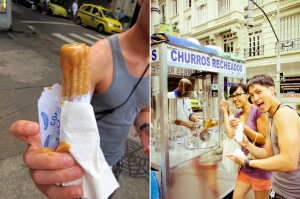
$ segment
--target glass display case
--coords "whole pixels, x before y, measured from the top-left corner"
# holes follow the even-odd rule
[[[208,165],[212,163],[216,164],[222,159],[222,142],[224,135],[223,115],[220,111],[219,104],[221,97],[228,97],[230,86],[234,83],[241,82],[245,82],[245,68],[244,63],[222,57],[215,53],[196,50],[165,42],[160,42],[152,45],[151,84],[151,168],[161,172],[162,176],[162,189],[164,198],[180,198],[185,197],[190,198],[188,194],[182,188],[182,183],[177,182],[184,173],[188,173],[194,169],[192,165],[197,161],[201,162]],[[182,179],[192,184],[194,178],[186,174],[187,179]],[[182,79],[189,81],[189,86],[184,83],[180,83]],[[205,197],[201,192],[197,197]]]

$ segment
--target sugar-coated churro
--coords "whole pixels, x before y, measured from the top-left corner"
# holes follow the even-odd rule
[[[73,98],[77,96],[81,96],[88,93],[90,86],[91,81],[90,62],[90,55],[89,57],[90,48],[83,43],[79,44],[66,44],[61,47],[60,58],[60,62],[63,74],[62,89],[62,98]]]

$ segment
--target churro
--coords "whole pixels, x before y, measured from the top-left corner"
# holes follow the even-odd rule
[[[67,99],[71,98],[75,98],[77,96],[81,96],[88,93],[90,86],[91,81],[90,62],[90,58],[89,54],[90,50],[89,47],[82,43],[80,44],[66,44],[61,47],[60,58],[60,63],[62,70],[63,74],[62,89],[62,97]]]
[[[206,141],[205,137],[208,133],[208,129],[210,128],[218,125],[218,122],[217,121],[213,121],[212,118],[210,118],[207,120],[206,121],[202,130],[201,131],[200,135],[200,139],[204,141],[205,139]]]

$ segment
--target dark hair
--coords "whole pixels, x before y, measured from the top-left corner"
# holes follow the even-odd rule
[[[234,83],[231,87],[229,91],[229,94],[232,95],[233,95],[234,91],[235,92],[240,86],[244,92],[247,92],[246,85],[242,83]]]
[[[254,76],[250,79],[249,80],[247,84],[247,92],[249,91],[249,87],[254,85],[255,84],[261,85],[262,86],[267,87],[267,88],[275,85],[274,82],[273,78],[268,75],[264,74],[259,74],[261,75],[256,75]]]
[[[179,81],[179,85],[183,87],[184,89],[185,87],[185,91],[192,91],[193,90],[193,86],[190,80],[185,78],[183,78]]]

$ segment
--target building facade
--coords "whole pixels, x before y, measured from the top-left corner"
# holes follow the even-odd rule
[[[289,103],[295,107],[300,100],[300,0],[254,0],[253,9],[253,19],[254,23],[252,27],[245,25],[245,20],[244,15],[248,13],[243,8],[249,4],[249,0],[152,0],[159,5],[160,13],[160,23],[168,24],[178,31],[183,38],[187,38],[191,37],[197,39],[201,45],[213,45],[221,47],[223,51],[245,59],[246,61],[247,79],[256,74],[267,74],[273,77],[276,83],[276,87],[282,101]]]

